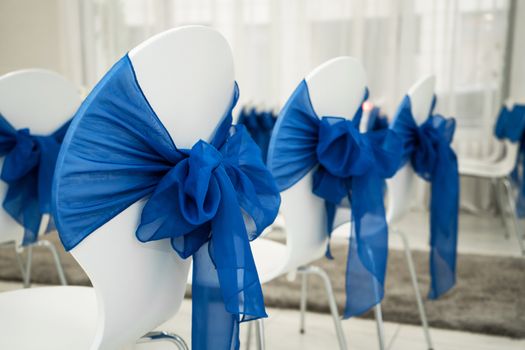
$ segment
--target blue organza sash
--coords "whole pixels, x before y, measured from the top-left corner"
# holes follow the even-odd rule
[[[24,227],[24,236],[22,244],[26,245],[37,240],[43,214],[50,213],[51,191],[52,180],[56,161],[62,140],[69,125],[69,121],[49,136],[37,135],[32,135],[27,128],[16,130],[0,113],[0,156],[5,157],[0,178],[9,186],[3,202],[3,207],[9,215]],[[51,221],[45,231],[49,233],[54,227]]]
[[[366,130],[371,131],[376,131],[386,129],[389,127],[388,119],[386,115],[382,115],[379,107],[373,107],[371,111],[369,113]]]
[[[192,343],[194,349],[239,349],[239,322],[266,317],[263,297],[249,242],[257,237],[275,218],[281,200],[273,179],[261,159],[260,151],[242,126],[231,127],[231,111],[239,97],[236,85],[231,103],[210,142],[200,140],[190,149],[179,149],[149,104],[136,80],[131,62],[126,55],[108,72],[83,103],[68,132],[58,159],[53,190],[53,211],[62,242],[67,250],[72,249],[88,235],[143,197],[147,198],[136,233],[137,238],[143,242],[168,238],[173,248],[183,259],[193,255],[194,262],[192,291]]]
[[[430,264],[431,284],[429,294],[429,299],[436,299],[453,287],[455,283],[459,198],[459,180],[457,160],[456,156],[450,145],[452,141],[455,128],[455,119],[446,119],[439,115],[432,114],[435,100],[426,121],[419,127],[412,114],[410,98],[405,96],[390,127],[403,139],[403,165],[410,161],[414,170],[418,175],[431,184],[430,215]]]
[[[515,168],[510,176],[519,189],[518,196],[516,200],[516,214],[521,218],[525,217],[525,105],[514,105],[512,109],[510,110],[505,107],[502,107],[495,126],[495,134],[498,139],[507,139],[512,142],[520,142],[518,157]]]
[[[239,115],[238,124],[244,125],[252,138],[261,149],[263,160],[266,162],[269,143],[274,125],[276,121],[276,117],[272,111],[258,111],[254,108],[247,109],[243,107]]]
[[[327,235],[331,233],[336,207],[344,198],[348,198],[352,208],[352,222],[346,274],[346,297],[345,318],[363,313],[382,300],[384,293],[384,283],[388,249],[388,234],[383,199],[383,187],[384,179],[392,176],[398,168],[400,163],[401,143],[395,134],[388,129],[363,133],[358,132],[362,113],[361,107],[352,120],[331,116],[318,117],[312,106],[306,82],[302,81],[290,98],[280,114],[273,132],[268,155],[268,166],[276,180],[278,188],[282,191],[296,183],[314,168],[312,192],[325,200],[328,219]],[[330,257],[329,248],[326,255]]]

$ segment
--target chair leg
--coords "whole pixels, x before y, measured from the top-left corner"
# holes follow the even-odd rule
[[[503,178],[502,182],[506,191],[509,205],[511,212],[514,225],[514,229],[519,245],[522,255],[525,256],[525,243],[523,239],[518,220],[516,213],[516,209],[515,204],[512,193],[512,190],[510,182],[508,178]]]
[[[247,327],[246,341],[246,345],[245,349],[248,350],[250,350],[251,346],[251,340],[253,329],[253,323],[255,322],[251,321],[253,322],[247,322]]]
[[[429,330],[426,312],[421,294],[418,283],[412,255],[406,235],[400,231],[393,231],[401,237],[403,244],[405,254],[413,288],[415,293],[418,309],[423,330],[428,349],[431,350],[433,349],[433,345]]]
[[[374,308],[375,319],[376,321],[377,332],[379,347],[380,350],[385,350],[384,331],[384,327],[383,323],[382,314],[381,304],[377,304]]]
[[[307,304],[307,292],[308,276],[305,272],[305,274],[302,274],[301,283],[301,288],[300,309],[300,333],[303,334],[305,333],[305,320]]]
[[[329,278],[326,272],[322,269],[318,267],[314,266],[308,266],[306,267],[302,267],[298,269],[298,272],[302,274],[313,274],[321,277],[324,283],[334,324],[340,349],[345,350],[347,349],[346,340],[343,331],[342,327],[341,320],[338,313],[337,306],[333,292],[332,286]]]
[[[26,271],[23,260],[21,254],[15,243],[14,249],[15,247],[15,258],[20,271],[21,272],[22,280],[25,281],[25,275]]]
[[[256,323],[256,332],[257,350],[265,350],[265,342],[264,323],[264,319],[260,318],[255,321]]]
[[[152,331],[154,332],[149,332],[137,341],[137,344],[153,342],[168,342],[173,344],[180,350],[190,350],[183,338],[175,334],[163,331]]]
[[[23,277],[23,282],[24,288],[30,288],[31,286],[31,277],[32,257],[32,248],[34,248],[31,245],[27,246],[27,261],[25,267],[25,273]]]
[[[56,268],[59,278],[61,285],[67,286],[67,282],[61,261],[55,246],[54,245],[54,244],[47,240],[40,240],[36,242],[36,245],[47,248],[50,251],[53,256]]]
[[[504,235],[505,238],[508,239],[510,238],[510,231],[512,231],[508,223],[506,212],[506,205],[504,205],[504,200],[501,193],[500,188],[500,179],[491,179],[491,183],[494,189],[495,193],[498,210],[505,228]]]

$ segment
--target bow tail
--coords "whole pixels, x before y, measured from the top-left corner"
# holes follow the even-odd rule
[[[325,255],[325,257],[331,260],[335,259],[334,258],[331,251],[331,235],[334,228],[334,224],[336,212],[337,208],[335,204],[326,200],[325,201],[325,209],[327,217],[327,228],[328,240]]]
[[[6,211],[15,220],[24,227],[24,235],[22,245],[27,245],[37,241],[41,222],[42,213],[38,198],[38,182],[35,169],[28,174],[17,181],[11,182],[3,202],[3,206]]]
[[[444,156],[440,157],[436,170],[436,176],[433,176],[431,185],[430,222],[431,243],[430,266],[431,284],[428,299],[436,299],[448,291],[455,283],[458,219],[459,197],[459,177],[458,173],[457,160],[452,151],[447,150]]]
[[[352,221],[346,273],[346,301],[344,318],[348,318],[365,312],[382,301],[384,294],[384,284],[388,251],[388,233],[383,200],[383,180],[377,174],[371,174],[364,176],[354,177],[352,182],[351,193]]]
[[[210,256],[209,249],[209,243],[205,243],[193,256],[192,304],[192,348],[200,350],[209,350],[213,349],[228,350],[234,350],[239,349],[239,324],[237,315],[229,313],[226,309],[221,289],[217,270]]]
[[[216,175],[221,189],[221,201],[216,215],[211,223],[212,235],[209,244],[204,246],[194,255],[193,286],[193,311],[192,342],[194,349],[239,349],[239,322],[248,321],[268,316],[265,311],[262,290],[256,269],[242,215],[235,190],[226,173],[223,169],[217,169]]]

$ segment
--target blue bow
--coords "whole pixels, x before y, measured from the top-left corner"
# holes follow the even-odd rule
[[[26,245],[35,242],[38,238],[42,215],[50,212],[51,185],[56,161],[62,140],[69,125],[69,121],[52,134],[48,136],[31,135],[28,128],[17,130],[0,114],[0,156],[5,156],[0,178],[8,184],[8,189],[2,205],[10,216],[24,227],[24,236],[22,244]],[[47,233],[54,228],[51,222],[46,229]]]
[[[519,189],[518,196],[516,200],[516,214],[521,218],[525,217],[525,134],[525,105],[514,105],[512,109],[510,110],[505,107],[502,107],[495,127],[495,134],[498,139],[507,139],[512,142],[520,142],[518,158],[514,169],[511,175],[512,179]]]
[[[381,114],[380,109],[379,107],[373,107],[373,108],[369,113],[367,125],[367,129],[365,130],[371,131],[375,131],[379,130],[386,129],[389,127],[388,119],[387,116]]]
[[[431,183],[430,218],[430,242],[431,246],[430,263],[431,284],[429,294],[429,299],[437,299],[455,285],[459,197],[459,180],[457,160],[456,156],[450,145],[452,141],[455,128],[455,120],[432,114],[432,106],[428,119],[419,127],[412,114],[410,98],[406,95],[397,112],[391,127],[403,140],[403,165],[410,160],[413,168],[418,175]]]
[[[302,81],[281,112],[272,135],[268,156],[268,166],[276,180],[278,188],[282,191],[290,187],[306,175],[310,170],[315,169],[314,178],[313,193],[325,200],[328,219],[327,234],[331,233],[336,207],[347,196],[352,208],[352,229],[346,271],[346,295],[345,318],[363,313],[382,300],[384,292],[384,282],[388,248],[388,234],[383,199],[383,185],[384,179],[393,175],[398,168],[400,161],[401,142],[391,130],[385,130],[361,134],[358,130],[362,112],[361,107],[351,121],[338,117],[327,117],[319,118],[312,107],[306,82]],[[330,257],[329,248],[326,255]]]
[[[270,111],[258,112],[255,108],[251,108],[248,112],[244,106],[239,115],[238,124],[244,125],[249,133],[261,150],[264,162],[266,161],[269,142],[271,137],[271,135],[276,119],[275,115]]]
[[[279,193],[271,176],[261,159],[260,152],[243,127],[231,127],[231,111],[239,97],[236,85],[231,104],[210,142],[200,140],[190,149],[178,149],[137,85],[132,65],[128,57],[124,56],[106,75],[82,105],[67,135],[59,157],[53,189],[54,214],[61,240],[68,251],[92,232],[110,220],[139,199],[148,196],[136,233],[137,238],[142,242],[170,238],[173,249],[183,258],[193,255],[193,312],[192,343],[194,349],[237,349],[239,322],[266,317],[262,292],[249,241],[255,239],[276,217],[280,201]]]

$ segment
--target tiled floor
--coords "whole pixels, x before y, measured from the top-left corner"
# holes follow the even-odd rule
[[[329,350],[338,348],[332,321],[330,315],[308,313],[306,320],[306,332],[303,336],[298,333],[299,313],[295,310],[268,309],[269,319],[265,320],[267,350],[298,349],[304,350],[319,349]],[[462,214],[460,220],[459,251],[465,253],[504,255],[519,256],[519,251],[514,233],[506,239],[503,223],[500,218],[475,216]],[[462,332],[437,329],[430,329],[436,350],[461,350],[465,349],[488,350],[525,350],[525,340],[520,340]],[[413,350],[426,348],[421,327],[391,323],[385,323],[385,332],[388,350]],[[378,349],[375,321],[359,319],[352,319],[343,322],[343,327],[347,338],[348,348],[353,350]],[[425,213],[417,212],[412,214],[400,223],[399,228],[407,233],[412,247],[418,249],[428,249],[428,219]],[[179,313],[159,328],[179,334],[186,339],[190,339],[191,302],[185,299]],[[20,288],[21,284],[15,283],[0,282],[0,292]],[[391,247],[395,249],[402,247],[399,239],[392,235]],[[166,344],[157,344],[154,349],[174,349]],[[245,347],[245,327],[241,327],[242,340]],[[138,346],[140,350],[151,349],[151,344]]]
[[[503,220],[498,216],[494,216],[487,214],[480,216],[466,213],[462,213],[459,218],[458,249],[460,253],[469,253],[489,255],[510,256],[520,256],[520,250],[515,232],[507,232]],[[428,212],[424,211],[415,211],[406,216],[397,226],[402,231],[408,236],[410,243],[412,249],[428,250],[429,234],[429,225]],[[402,249],[401,240],[393,235],[390,241],[392,248]],[[524,222],[520,222],[522,229],[525,228]]]
[[[332,321],[330,315],[308,313],[306,319],[306,331],[304,335],[300,335],[298,331],[299,323],[299,313],[294,310],[268,309],[269,318],[265,322],[267,349],[272,350],[289,350],[293,349],[310,350],[318,349],[329,350],[338,348]],[[483,350],[525,350],[525,340],[514,340],[502,337],[487,336],[478,334],[435,329],[430,329],[436,350],[466,350],[470,349]],[[389,350],[421,350],[426,348],[422,331],[420,327],[390,323],[385,323],[385,339]],[[378,349],[376,334],[376,326],[374,320],[352,319],[342,322],[349,349],[354,350]],[[188,340],[190,335],[190,328],[188,322],[191,312],[191,305],[189,301],[185,301],[178,315],[158,329],[172,330]],[[241,336],[241,341],[245,340],[244,329]],[[252,345],[252,349],[256,348]]]

